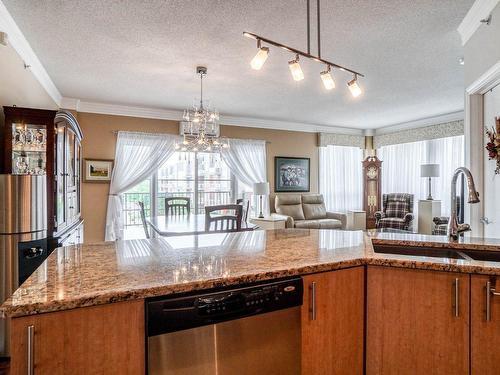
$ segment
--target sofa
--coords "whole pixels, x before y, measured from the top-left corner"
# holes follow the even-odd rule
[[[291,194],[281,194],[275,196],[275,210],[277,214],[286,218],[286,228],[330,229],[346,229],[347,215],[342,213],[327,212],[322,194],[293,195]]]
[[[389,194],[383,194],[382,203],[383,210],[375,212],[376,226],[377,229],[386,228],[396,229],[406,231],[411,231],[414,217],[413,212],[414,198],[413,194],[401,193],[393,193]]]

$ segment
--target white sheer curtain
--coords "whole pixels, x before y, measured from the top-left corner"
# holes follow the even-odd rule
[[[434,198],[441,200],[442,214],[444,216],[449,216],[451,210],[450,203],[450,186],[453,173],[457,167],[464,166],[465,160],[464,151],[465,153],[464,136],[456,136],[452,137],[442,138],[429,141],[429,151],[430,163],[440,164],[440,178],[432,178],[432,192]]]
[[[118,133],[116,146],[114,166],[109,193],[106,222],[105,241],[113,241],[122,238],[123,230],[122,203],[120,194],[131,188],[151,175],[172,155],[175,150],[175,141],[180,137],[166,134],[155,134],[135,132],[121,132]]]
[[[420,177],[420,165],[430,163],[440,165],[440,178],[432,178],[432,191],[434,199],[441,200],[442,211],[440,215],[447,216],[450,212],[449,200],[451,179],[454,169],[464,165],[464,136],[456,136],[424,141],[385,146],[376,151],[379,158],[382,162],[382,193],[409,193],[414,194],[415,212],[416,213],[418,200],[427,198],[427,179]]]
[[[344,212],[348,210],[358,210],[362,208],[362,193],[363,189],[362,174],[362,168],[363,152],[359,147],[336,146],[331,145],[324,147],[320,147],[320,192],[324,197],[327,210]]]
[[[420,166],[427,163],[427,141],[416,142],[384,146],[377,150],[377,156],[382,162],[382,193],[409,193],[414,195],[414,201],[415,205],[414,209],[416,214],[417,204],[418,200],[426,198],[426,180],[420,177]]]
[[[222,150],[221,155],[233,174],[244,184],[252,188],[254,183],[263,182],[267,182],[266,163],[266,143],[262,140],[254,140],[230,139],[230,148]],[[264,206],[264,214],[269,215],[269,196],[263,198]],[[259,212],[257,209],[257,197],[254,197],[254,212]]]

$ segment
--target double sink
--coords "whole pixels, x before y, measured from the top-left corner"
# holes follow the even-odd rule
[[[500,262],[500,251],[472,250],[460,250],[448,248],[409,246],[401,247],[401,245],[379,244],[373,244],[373,248],[375,253],[393,254],[428,257],[445,258],[464,260],[473,260],[493,262]]]

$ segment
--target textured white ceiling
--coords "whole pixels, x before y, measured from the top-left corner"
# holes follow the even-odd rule
[[[198,95],[199,82],[194,72],[196,65],[207,65],[209,73],[206,82],[206,94],[213,104],[224,114],[359,128],[374,128],[455,111],[463,109],[463,67],[456,62],[462,54],[460,39],[456,29],[474,0],[322,0],[322,57],[363,72],[367,77],[360,82],[365,92],[362,97],[353,100],[344,84],[350,77],[342,72],[335,72],[338,87],[332,92],[325,91],[318,74],[325,66],[305,60],[301,63],[306,79],[298,83],[292,80],[287,65],[291,54],[272,47],[269,58],[261,71],[250,70],[249,62],[256,52],[255,42],[242,36],[242,31],[249,31],[306,50],[305,0],[171,0],[104,0],[100,1],[52,0],[2,0],[17,23],[63,96],[85,100],[173,109],[182,109],[191,104]]]

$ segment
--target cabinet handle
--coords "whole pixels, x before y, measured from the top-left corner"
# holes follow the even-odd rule
[[[35,329],[33,325],[31,325],[27,327],[27,374],[30,375],[34,375],[34,333]]]
[[[454,287],[454,315],[455,317],[459,317],[459,279],[457,278],[455,278]]]
[[[316,282],[312,282],[310,286],[310,306],[309,310],[310,314],[310,320],[312,321],[316,320]]]
[[[491,321],[491,297],[494,296],[500,296],[500,292],[496,291],[496,289],[495,288],[491,286],[491,281],[486,282],[486,321]]]

